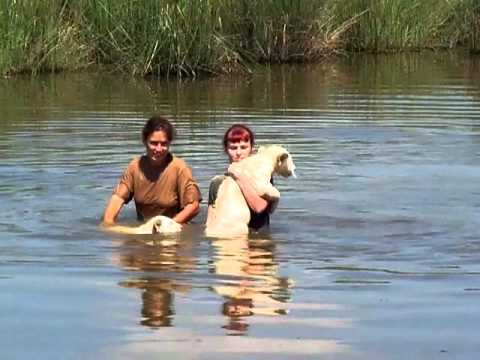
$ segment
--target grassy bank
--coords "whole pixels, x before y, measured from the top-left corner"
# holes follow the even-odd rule
[[[0,11],[0,74],[23,72],[29,72],[70,70],[88,66],[91,62],[89,56],[88,41],[84,38],[85,34],[81,28],[81,23],[69,15],[67,1],[53,0],[1,0]]]
[[[277,62],[303,62],[314,61],[332,54],[353,51],[365,51],[376,52],[414,50],[428,48],[465,46],[475,51],[480,50],[480,1],[474,0],[200,0],[0,0],[0,74],[25,72],[34,73],[45,71],[73,71],[94,66],[102,66],[136,75],[158,74],[195,75],[201,72],[224,73],[248,68],[249,64]]]
[[[460,24],[463,20],[465,25],[463,31],[467,33],[469,37],[469,46],[471,50],[477,53],[480,53],[480,1],[476,0],[465,0],[462,5],[463,7],[462,11],[456,13],[461,17],[456,21]]]

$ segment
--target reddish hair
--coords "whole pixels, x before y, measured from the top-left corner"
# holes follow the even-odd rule
[[[224,135],[223,142],[224,150],[226,151],[229,142],[234,143],[243,141],[245,142],[249,142],[253,149],[254,143],[254,135],[251,129],[245,125],[241,124],[235,124],[228,128]]]

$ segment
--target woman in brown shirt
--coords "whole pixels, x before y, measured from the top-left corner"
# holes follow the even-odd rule
[[[198,214],[201,195],[197,184],[192,175],[191,170],[185,161],[171,154],[168,150],[173,139],[174,129],[168,120],[159,116],[154,116],[147,121],[142,132],[142,138],[147,153],[131,161],[125,170],[111,197],[108,202],[103,217],[103,225],[113,225],[124,204],[134,199],[137,213],[137,217],[141,222],[157,215],[167,216],[179,223],[186,223]]]

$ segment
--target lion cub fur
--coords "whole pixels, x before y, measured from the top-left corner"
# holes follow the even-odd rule
[[[104,226],[104,229],[111,232],[126,234],[149,234],[176,233],[181,231],[182,227],[181,225],[170,218],[162,215],[158,215],[147,220],[144,224],[137,226],[130,226],[118,225]]]
[[[270,145],[260,147],[257,153],[246,158],[229,166],[228,172],[234,170],[240,172],[248,176],[256,190],[258,195],[268,200],[275,207],[280,197],[280,192],[271,184],[270,180],[273,174],[277,174],[284,177],[295,176],[295,166],[291,156],[285,148],[279,145]],[[235,180],[228,175],[222,182],[219,187],[217,197],[214,204],[214,211],[209,212],[206,223],[206,235],[214,237],[245,235],[249,232],[248,225],[250,218],[250,210],[241,190]]]

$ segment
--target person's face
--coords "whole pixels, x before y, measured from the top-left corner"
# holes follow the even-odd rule
[[[162,129],[154,132],[147,138],[146,145],[147,155],[150,160],[153,164],[161,164],[167,155],[169,151],[170,146],[170,142],[167,137],[166,133]]]
[[[251,154],[252,150],[252,146],[250,142],[246,141],[240,141],[238,142],[228,142],[226,152],[229,158],[230,163],[237,162],[238,162],[246,158]]]

